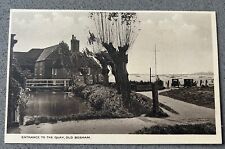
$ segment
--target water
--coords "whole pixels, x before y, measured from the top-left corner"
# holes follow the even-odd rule
[[[183,84],[184,82],[183,78],[184,79],[193,79],[193,80],[198,82],[197,84],[199,85],[200,84],[200,80],[202,80],[204,84],[206,79],[208,82],[209,83],[213,83],[213,75],[211,74],[173,74],[175,75],[171,74],[167,74],[169,75],[159,75],[159,77],[163,82],[164,80],[164,83],[168,81],[169,80],[170,82],[170,84],[173,78],[175,79],[179,79],[180,83]],[[134,81],[144,81],[148,82],[150,79],[150,78],[149,74],[129,74],[129,80]],[[109,77],[110,82],[115,82],[114,77],[115,76],[111,75]],[[152,81],[156,80],[155,79],[155,77],[152,77]],[[165,87],[165,84],[164,85]]]
[[[60,92],[31,92],[30,95],[30,97],[27,104],[26,111],[26,116],[62,116],[74,114],[82,113],[88,110],[88,108],[85,102],[81,99],[78,97],[74,96],[72,97],[67,94],[68,93]]]

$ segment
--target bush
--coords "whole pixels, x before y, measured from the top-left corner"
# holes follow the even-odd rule
[[[102,110],[102,108],[104,103],[105,102],[101,99],[97,100],[92,100],[92,102],[90,103],[93,108],[98,111],[101,110]]]
[[[94,111],[99,111],[111,113],[114,115],[118,115],[119,118],[122,114],[125,117],[131,116],[131,115],[135,116],[139,116],[142,114],[146,114],[151,112],[152,102],[152,101],[149,97],[142,95],[138,93],[132,92],[130,96],[129,106],[124,106],[122,98],[123,97],[119,94],[118,94],[116,89],[111,87],[106,87],[102,85],[97,84],[95,85],[90,85],[86,86],[77,95],[86,99],[90,104],[90,109]],[[169,116],[162,111],[161,112],[154,116],[155,117],[159,116],[160,117],[164,117]],[[169,107],[166,109],[170,109]]]

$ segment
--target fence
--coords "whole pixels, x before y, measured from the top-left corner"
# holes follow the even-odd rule
[[[34,89],[51,88],[64,88],[69,86],[70,79],[27,79],[26,82],[26,88]]]

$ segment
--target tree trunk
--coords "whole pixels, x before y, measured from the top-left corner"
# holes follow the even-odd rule
[[[83,76],[84,80],[84,83],[87,84],[88,84],[88,68],[80,68],[80,71]]]
[[[115,80],[118,87],[118,92],[121,92],[124,104],[127,106],[129,106],[130,92],[130,87],[129,83],[128,74],[127,70],[126,65],[128,62],[128,56],[126,53],[126,52],[128,49],[129,45],[126,45],[122,47],[118,47],[118,50],[115,49],[112,43],[103,43],[103,45],[106,49],[111,57],[115,65],[116,75],[113,76],[115,76]]]
[[[109,69],[107,67],[107,65],[102,68],[103,82],[104,85],[107,86],[109,85],[109,75],[108,77]]]
[[[109,84],[109,78],[108,74],[104,74],[103,77],[103,84],[106,86],[110,85]]]
[[[93,83],[91,84],[96,84],[96,80],[95,75],[96,74],[92,73],[92,77]]]
[[[117,69],[117,79],[119,82],[118,81],[119,87],[119,89],[122,95],[123,100],[125,105],[128,106],[129,106],[130,92],[130,86],[129,82],[128,75],[126,67],[126,63],[125,62],[121,62],[120,65],[118,62]]]
[[[93,83],[91,84],[95,84],[99,82],[97,82],[97,78],[96,75],[97,73],[92,67],[91,72]]]
[[[116,84],[116,87],[118,94],[121,94],[120,85],[120,81],[118,77],[118,75],[116,71],[115,65],[116,64],[112,63],[110,65],[112,69],[112,73],[114,76]]]
[[[86,84],[88,84],[88,79],[87,74],[83,74],[84,82]]]
[[[158,94],[157,82],[157,80],[156,82],[152,83],[152,91],[153,105],[153,110],[152,108],[153,112],[152,110],[153,114],[155,114],[159,111],[159,107]]]
[[[95,57],[100,63],[102,67],[101,71],[103,72],[101,72],[103,76],[103,84],[106,86],[110,85],[109,84],[109,78],[108,74],[109,72],[108,65],[108,61],[104,52],[99,52],[101,53],[97,53],[96,52]]]
[[[97,73],[96,76],[96,82],[98,85],[99,81],[99,73]]]

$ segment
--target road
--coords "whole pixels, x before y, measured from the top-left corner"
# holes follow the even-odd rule
[[[159,96],[159,102],[164,104],[170,107],[180,114],[175,114],[168,112],[166,112],[170,115],[169,119],[172,119],[181,122],[191,122],[200,121],[204,120],[214,122],[215,112],[215,110],[213,109],[208,108],[200,106],[199,106],[189,103],[173,99],[172,98],[160,95]],[[152,96],[151,92],[142,92],[141,94],[151,97]]]

